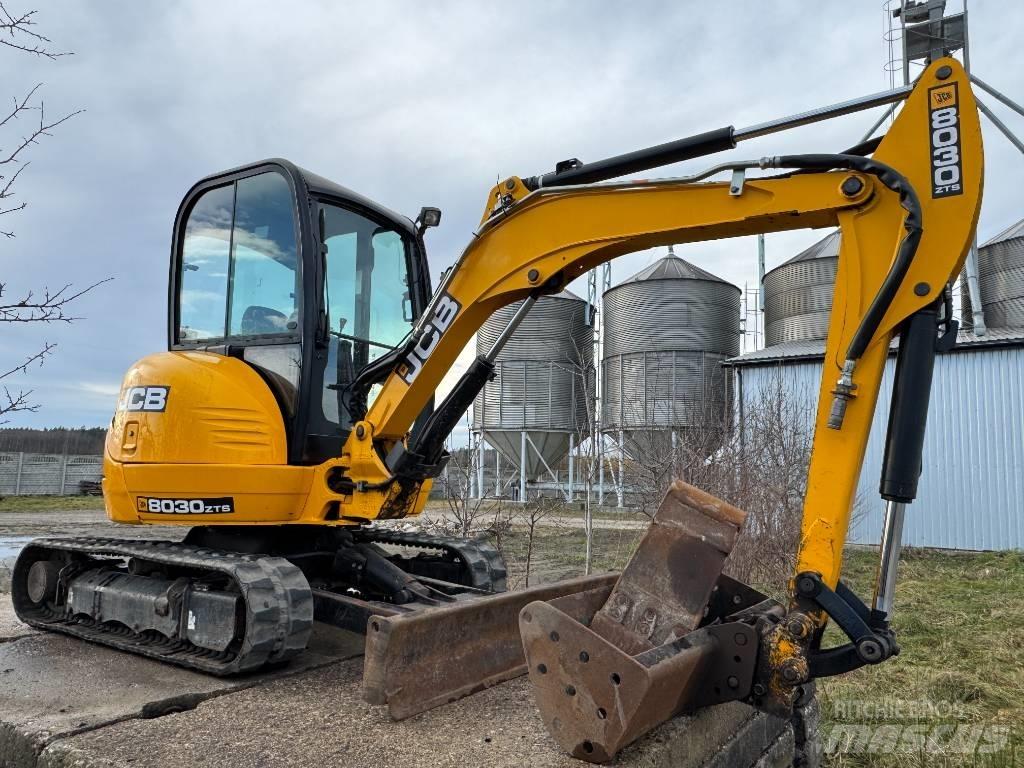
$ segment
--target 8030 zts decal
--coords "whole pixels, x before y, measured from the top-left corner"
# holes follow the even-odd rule
[[[234,506],[233,497],[199,498],[173,498],[137,497],[137,508],[139,512],[162,514],[221,514],[234,512]]]
[[[958,93],[956,82],[929,89],[929,102],[930,118],[929,122],[932,178],[932,198],[939,198],[963,193],[961,157],[960,149]]]

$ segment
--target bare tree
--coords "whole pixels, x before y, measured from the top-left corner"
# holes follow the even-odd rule
[[[626,464],[635,505],[652,515],[672,478],[680,478],[745,510],[748,515],[746,527],[726,566],[729,573],[740,580],[768,586],[781,586],[790,573],[798,546],[814,423],[813,396],[786,388],[780,374],[754,397],[743,401],[739,422],[733,425],[720,404],[694,404],[679,420],[678,428],[634,432],[629,443],[633,460]]]
[[[557,497],[548,497],[538,494],[537,496],[523,505],[520,515],[526,529],[527,537],[527,547],[524,565],[524,586],[529,587],[533,561],[534,547],[539,526],[556,512],[564,508],[564,501]]]
[[[451,515],[455,521],[457,534],[464,537],[479,529],[484,518],[494,511],[496,501],[487,499],[481,489],[476,489],[474,485],[479,466],[479,455],[472,445],[453,450],[445,471],[446,487],[445,498]]]
[[[67,113],[52,119],[47,117],[44,103],[39,93],[42,84],[36,84],[22,96],[14,98],[10,110],[0,115],[0,220],[26,208],[28,203],[17,195],[15,185],[29,164],[26,154],[55,128],[79,114],[82,110]],[[55,291],[45,287],[40,291],[25,289],[11,299],[9,285],[0,279],[0,323],[21,324],[71,323],[80,318],[70,314],[69,307],[74,301],[106,280],[96,282],[82,289],[74,289],[71,284],[65,284]],[[34,29],[36,10],[12,14],[0,1],[0,47],[52,61],[71,54],[53,48],[49,39]],[[31,390],[11,389],[3,382],[0,398],[0,416],[21,411],[36,411],[39,406],[31,401]],[[14,364],[0,367],[0,382],[41,364],[54,352],[56,344],[45,341],[40,349]],[[0,225],[0,235],[7,239],[16,237],[12,228]],[[20,126],[28,129],[18,133]]]

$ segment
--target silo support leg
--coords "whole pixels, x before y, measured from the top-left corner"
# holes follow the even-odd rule
[[[621,509],[624,505],[624,433],[620,429],[619,434],[617,454],[618,462],[618,479],[616,484],[617,502],[617,507]]]
[[[527,436],[525,431],[521,431],[521,442],[520,461],[519,465],[520,471],[520,483],[519,502],[526,502],[526,470],[527,448]]]
[[[486,494],[484,488],[484,471],[485,449],[485,443],[483,438],[483,434],[481,431],[478,441],[477,483],[478,498],[484,498]]]
[[[575,494],[574,483],[575,478],[574,469],[575,440],[574,435],[570,434],[570,443],[568,461],[567,501],[572,502]]]
[[[495,496],[496,498],[501,496],[502,489],[501,478],[500,453],[499,451],[495,450]]]

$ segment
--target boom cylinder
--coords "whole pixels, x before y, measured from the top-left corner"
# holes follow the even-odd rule
[[[922,468],[923,446],[937,344],[938,305],[932,305],[910,316],[901,332],[879,492],[886,501],[886,505],[873,605],[876,620],[887,621],[892,611],[898,563],[902,547],[902,535],[906,504],[914,500]]]
[[[923,446],[937,344],[938,307],[932,305],[912,315],[907,321],[901,334],[888,425],[887,436],[879,492],[886,501],[909,503],[916,498],[918,483],[922,467]]]

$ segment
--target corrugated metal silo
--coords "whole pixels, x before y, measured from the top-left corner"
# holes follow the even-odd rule
[[[978,284],[984,310],[985,325],[990,328],[1024,328],[1024,220],[1022,220],[980,246],[978,250]],[[962,275],[961,281],[962,313],[965,327],[973,328],[973,314],[965,279]]]
[[[674,255],[670,247],[669,255],[604,293],[604,344],[602,410],[602,429],[616,437],[621,431],[627,451],[637,454],[640,433],[648,440],[701,424],[711,415],[725,414],[728,401],[728,379],[719,362],[739,353],[740,317],[740,289]]]
[[[525,476],[532,479],[545,472],[545,466],[554,470],[570,449],[571,437],[589,434],[588,396],[593,398],[593,325],[586,301],[567,290],[556,295],[540,297],[496,358],[497,375],[476,398],[473,411],[473,429],[482,433],[487,441],[515,466],[520,467],[524,431],[526,435]],[[489,349],[522,303],[516,302],[499,310],[484,323],[477,335],[477,351],[482,354]]]
[[[768,347],[785,342],[800,340],[821,340],[827,336],[838,259],[840,238],[837,230],[766,274],[764,278],[764,315],[765,343]]]

